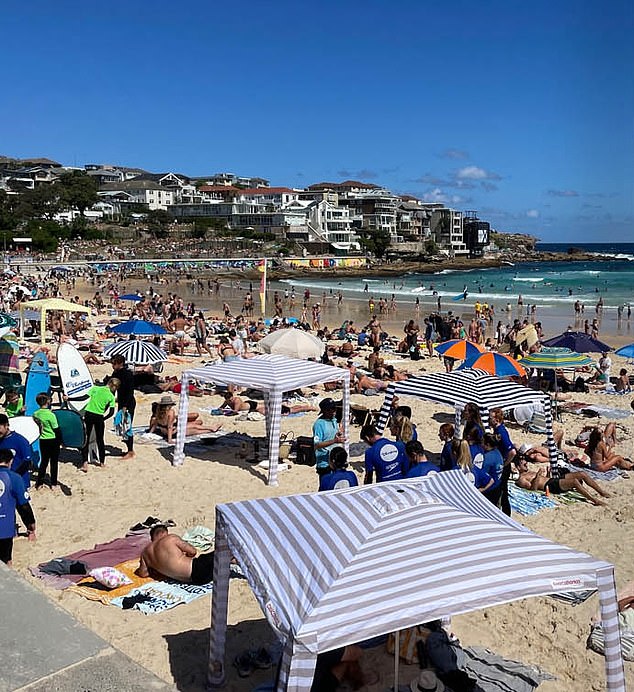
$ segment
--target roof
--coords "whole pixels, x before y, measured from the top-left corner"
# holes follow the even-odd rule
[[[106,183],[100,186],[100,191],[116,191],[141,190],[162,190],[168,192],[169,190],[155,181],[135,178],[130,180],[111,183]]]
[[[225,582],[221,570],[229,572],[229,555],[236,557],[269,623],[292,650],[291,668],[280,671],[288,686],[277,689],[310,690],[316,654],[440,618],[539,595],[601,587],[598,576],[613,572],[612,565],[537,535],[503,514],[476,490],[460,470],[415,479],[390,482],[337,491],[250,500],[216,506],[216,560],[223,564],[214,575],[214,584]],[[223,650],[216,645],[227,622],[214,617],[209,671],[222,660]],[[227,597],[222,588],[214,590],[213,613],[224,612],[215,599]]]
[[[258,187],[254,188],[248,188],[239,190],[239,193],[243,195],[250,195],[254,196],[263,195],[265,196],[281,194],[291,194],[296,193],[296,191],[287,187]]]
[[[325,182],[317,183],[309,186],[307,190],[311,190],[325,188],[356,188],[379,189],[379,186],[374,184],[351,180],[347,180],[339,183]]]
[[[57,298],[44,298],[46,299],[32,300],[21,303],[20,309],[27,308],[47,311],[48,310],[53,310],[90,313],[91,309],[83,305]]]
[[[335,381],[349,379],[349,372],[345,369],[310,361],[304,361],[279,355],[262,355],[251,358],[213,364],[206,367],[188,370],[183,374],[190,379],[223,384],[230,384],[257,389],[267,392],[272,391],[284,392],[329,381]]]
[[[166,177],[171,175],[178,178],[185,183],[189,182],[189,178],[183,174],[173,172],[157,173],[153,173],[143,172],[137,176],[136,176],[130,180],[135,181],[141,181],[145,180],[157,182]]]

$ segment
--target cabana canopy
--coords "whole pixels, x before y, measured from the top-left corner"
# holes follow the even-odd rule
[[[266,411],[266,432],[269,448],[268,456],[269,466],[268,485],[277,485],[277,469],[279,453],[282,394],[303,387],[331,381],[343,381],[343,423],[346,440],[348,440],[350,381],[348,370],[309,361],[302,361],[282,355],[262,355],[246,359],[240,359],[216,364],[206,367],[184,371],[181,378],[181,389],[178,418],[178,427],[173,462],[175,466],[184,462],[184,442],[187,419],[190,380],[227,385],[231,384],[263,391]]]
[[[554,477],[556,477],[557,450],[553,435],[551,402],[549,396],[519,384],[493,376],[483,371],[467,369],[444,373],[436,373],[392,383],[387,388],[377,427],[382,433],[389,417],[393,400],[395,395],[411,396],[456,407],[456,431],[460,424],[460,412],[467,403],[472,402],[479,407],[484,422],[487,420],[490,409],[498,407],[508,411],[518,406],[538,403],[543,406],[551,467]]]
[[[20,304],[20,338],[24,339],[24,313],[26,309],[35,310],[39,310],[41,314],[41,343],[45,344],[46,320],[46,311],[82,312],[90,314],[91,308],[57,298],[47,298],[45,299],[27,301]]]
[[[534,534],[499,511],[470,484],[459,470],[413,480],[403,480],[331,492],[251,500],[216,506],[215,556],[208,678],[210,687],[223,685],[230,563],[231,555],[239,562],[268,621],[285,646],[278,691],[309,692],[317,654],[380,635],[434,620],[535,596],[598,588],[605,635],[607,690],[626,690],[620,644],[613,566]]]

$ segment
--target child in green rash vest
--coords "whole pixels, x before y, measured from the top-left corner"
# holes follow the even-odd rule
[[[94,428],[99,457],[99,466],[105,466],[105,451],[104,436],[105,428],[104,421],[113,415],[116,403],[114,394],[119,388],[120,380],[112,377],[105,386],[94,385],[88,392],[89,401],[85,409],[86,442],[82,452],[82,465],[79,469],[84,472],[88,472],[88,459],[90,438]]]
[[[41,393],[36,396],[36,402],[40,408],[34,412],[33,416],[40,428],[40,447],[41,459],[35,486],[36,491],[43,486],[47,468],[50,463],[50,486],[52,490],[58,488],[58,465],[61,442],[61,433],[57,419],[50,409],[51,399],[47,394]]]
[[[5,403],[5,411],[8,418],[24,415],[25,409],[23,398],[15,389],[10,389],[6,392]]]

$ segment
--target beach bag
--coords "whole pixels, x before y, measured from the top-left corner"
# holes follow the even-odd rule
[[[288,459],[291,451],[292,445],[294,438],[294,431],[290,431],[285,433],[280,436],[279,456],[279,460],[284,460]]]
[[[422,626],[414,626],[400,631],[399,636],[399,658],[406,662],[408,665],[419,661],[418,650],[418,642],[423,643],[423,634],[429,632]],[[387,645],[387,652],[392,655],[395,653],[395,633],[388,634]]]
[[[296,449],[296,464],[313,466],[316,464],[316,460],[314,446],[314,442],[312,437],[304,436],[300,436],[297,438]]]

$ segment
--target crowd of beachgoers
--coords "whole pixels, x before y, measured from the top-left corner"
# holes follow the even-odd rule
[[[509,485],[554,496],[576,491],[591,506],[622,502],[600,475],[612,471],[626,479],[630,467],[631,424],[624,418],[615,422],[579,420],[564,414],[555,423],[555,437],[563,471],[557,478],[549,476],[551,455],[542,433],[530,434],[502,409],[490,410],[490,420],[481,420],[477,405],[464,408],[461,429],[432,417],[439,408],[395,400],[385,435],[378,434],[373,413],[389,384],[427,373],[453,371],[463,359],[456,355],[437,353],[437,344],[450,341],[476,344],[483,351],[503,353],[518,359],[541,350],[544,336],[538,317],[515,307],[498,315],[490,305],[478,301],[468,316],[412,302],[410,309],[382,299],[351,308],[337,290],[316,297],[309,289],[280,288],[268,292],[269,317],[260,317],[259,286],[243,278],[157,274],[139,278],[120,272],[97,274],[86,270],[35,270],[31,273],[6,272],[1,283],[2,311],[17,315],[23,302],[52,296],[90,308],[90,313],[49,311],[44,345],[40,345],[40,319],[27,311],[20,349],[23,372],[36,352],[44,351],[54,366],[57,343],[70,343],[79,349],[99,384],[117,374],[113,363],[103,357],[104,346],[117,339],[110,328],[133,318],[159,325],[165,333],[144,337],[168,354],[163,367],[127,364],[138,403],[134,423],[171,444],[176,433],[175,395],[180,393],[180,372],[193,364],[229,362],[258,355],[258,342],[273,331],[291,326],[316,336],[324,344],[321,361],[350,371],[353,416],[360,428],[351,427],[351,443],[364,442],[361,455],[343,453],[342,427],[338,421],[340,386],[335,382],[289,394],[285,404],[290,429],[314,439],[315,468],[295,466],[293,478],[282,476],[282,492],[303,492],[461,469],[484,496],[510,514]],[[119,453],[108,446],[101,471],[72,475],[67,465],[60,464],[60,481],[49,473],[31,477],[42,492],[35,493],[31,504],[38,523],[37,543],[28,544],[38,559],[76,547],[77,538],[65,534],[62,503],[66,502],[78,520],[94,527],[79,534],[85,542],[112,538],[102,524],[95,528],[90,513],[106,516],[111,510],[102,496],[102,472],[120,493],[117,505],[121,520],[133,523],[137,513],[179,517],[186,524],[193,520],[187,497],[196,497],[197,506],[261,495],[261,475],[243,484],[244,468],[195,467],[175,489],[159,479],[166,461],[149,445],[138,444]],[[595,400],[605,392],[619,392],[618,407],[629,411],[631,386],[626,360],[606,351],[577,371],[530,371],[514,380],[552,394],[564,407],[576,392]],[[252,390],[213,388],[192,382],[189,393],[206,406],[191,415],[186,434],[206,436],[219,430],[258,433],[258,415],[245,420],[245,414],[265,414],[264,403]],[[600,306],[584,328],[585,315],[571,315],[571,324],[592,339],[602,338]],[[23,570],[34,560],[21,542],[16,543],[16,567]],[[119,458],[135,465],[139,479],[121,478]],[[7,392],[4,403],[7,415],[19,410],[19,399]],[[147,496],[148,472],[154,480],[157,498]],[[72,487],[72,493],[47,493],[47,487]],[[115,621],[106,620],[113,629],[107,636],[118,641]],[[206,481],[215,488],[211,496],[200,490]],[[159,674],[169,679],[169,668],[157,664]],[[213,523],[213,506],[207,508],[207,523]],[[88,469],[83,457],[77,460],[77,468]],[[91,616],[90,621],[100,630],[100,618]],[[84,618],[80,607],[69,608]],[[122,394],[114,388],[112,401]]]

